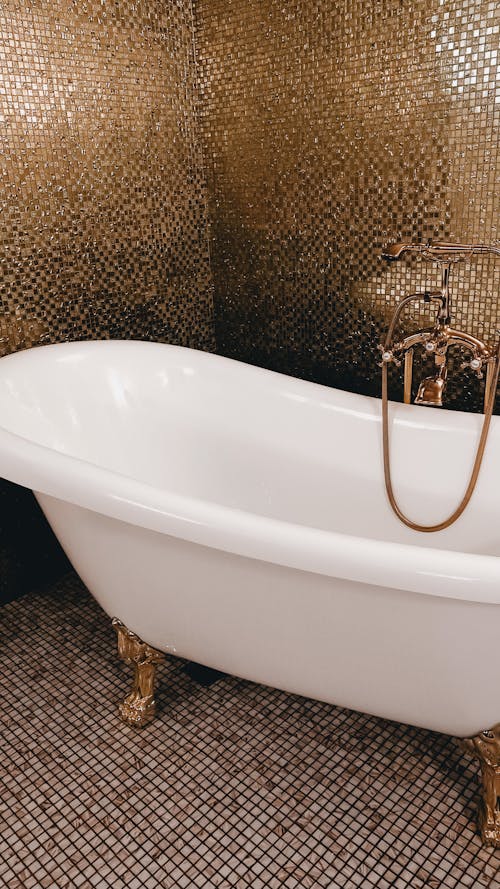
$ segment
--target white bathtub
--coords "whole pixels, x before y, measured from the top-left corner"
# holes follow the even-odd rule
[[[75,343],[31,349],[0,360],[0,474],[7,479],[32,488],[71,561],[102,607],[152,646],[249,679],[358,710],[460,736],[473,735],[499,721],[498,650],[500,642],[500,422],[495,417],[477,490],[467,512],[452,529],[433,535],[418,534],[401,525],[390,512],[383,489],[379,401],[305,382],[205,353],[164,345],[129,341]],[[412,517],[429,523],[447,515],[464,491],[481,422],[480,416],[412,406],[391,405],[395,489],[404,508]]]

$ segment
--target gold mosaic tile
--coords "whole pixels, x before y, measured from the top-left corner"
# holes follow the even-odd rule
[[[332,3],[327,0],[198,0],[195,4],[200,90],[213,235],[212,247],[218,351],[316,380],[374,394],[380,391],[377,347],[396,299],[437,279],[433,267],[419,263],[387,265],[379,259],[382,246],[392,240],[444,239],[498,243],[499,148],[500,96],[498,84],[499,6],[488,0],[432,0]],[[479,261],[455,275],[455,321],[488,341],[496,341],[500,318],[498,263]],[[475,383],[460,373],[448,387],[448,406],[479,406]]]
[[[378,259],[382,244],[394,238],[499,241],[496,201],[499,168],[498,5],[490,0],[430,0],[334,3],[323,0],[195,0],[195,54],[192,9],[187,0],[85,0],[7,0],[0,7],[0,354],[44,342],[93,337],[136,337],[214,349],[211,271],[216,285],[217,348],[222,353],[315,380],[377,395],[380,391],[377,346],[396,298],[435,279],[435,271],[417,262],[388,267]],[[456,322],[489,341],[497,338],[500,268],[484,261],[463,268],[454,283]],[[457,371],[449,382],[446,405],[477,409],[482,402],[478,384]],[[209,183],[212,255],[210,264],[204,174]],[[202,121],[205,159],[198,135],[197,114]]]
[[[482,847],[474,823],[478,786],[475,766],[449,737],[395,724],[225,676],[206,688],[190,680],[183,661],[171,660],[162,671],[158,718],[140,733],[117,720],[116,705],[130,681],[129,669],[118,660],[110,622],[73,574],[43,594],[30,594],[0,610],[0,720],[1,726],[0,885],[12,889],[254,889],[499,889],[500,865],[497,851]]]
[[[212,288],[210,278],[203,168],[196,122],[191,8],[188,2],[69,0],[6,0],[0,6],[0,354],[48,342],[94,338],[131,338],[156,340],[209,349],[214,347]],[[23,590],[34,558],[60,563],[58,545],[40,523],[34,499],[0,481],[0,599]],[[39,579],[46,575],[40,563]]]
[[[35,344],[70,339],[117,337],[161,340],[203,348],[213,348],[213,321],[202,160],[196,122],[191,8],[189,2],[150,3],[125,0],[114,3],[39,0],[31,3],[5,2],[0,9],[0,141],[1,145],[0,338],[3,353]]]

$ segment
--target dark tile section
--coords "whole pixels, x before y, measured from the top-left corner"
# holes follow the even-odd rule
[[[70,569],[70,565],[58,542],[47,523],[31,491],[0,479],[0,513],[2,520],[0,527],[0,604],[9,601],[18,595],[34,588],[54,581]]]
[[[385,264],[380,258],[381,246],[394,239],[426,240],[499,241],[497,201],[500,161],[498,134],[500,111],[497,75],[499,7],[485,0],[430,0],[334,3],[324,0],[197,0],[195,5],[201,102],[212,227],[217,343],[222,353],[303,377],[370,394],[380,392],[377,345],[387,324],[390,310],[402,295],[437,282],[435,267],[420,263]],[[454,274],[455,324],[493,343],[498,338],[500,263],[479,260]],[[480,408],[478,385],[460,370],[449,382],[447,407]],[[427,321],[418,311],[408,323]]]
[[[192,16],[190,0],[119,0],[111,3],[58,0],[49,3],[8,0],[0,8],[0,176],[0,210],[3,229],[0,244],[0,354],[45,343],[94,338],[133,338],[168,342],[205,349],[214,349],[213,311],[201,146],[197,130]],[[0,496],[2,591],[24,590],[23,575],[32,571],[20,558],[31,564],[43,548],[45,559],[56,547],[20,492],[16,498]],[[25,536],[23,547],[11,541],[14,501],[24,514]]]
[[[226,674],[200,664],[193,662],[188,662],[185,666],[184,670],[187,676],[195,682],[202,686],[207,688],[222,679],[225,678]]]
[[[455,740],[381,720],[228,677],[206,690],[186,677],[182,661],[171,660],[161,671],[160,712],[155,722],[140,732],[122,725],[117,718],[116,703],[130,685],[131,672],[115,655],[116,639],[108,620],[75,577],[71,576],[45,595],[29,595],[4,608],[0,614],[1,778],[0,884],[11,889],[209,889],[463,889],[500,888],[499,853],[482,847],[474,823],[477,788],[476,765],[461,755]]]

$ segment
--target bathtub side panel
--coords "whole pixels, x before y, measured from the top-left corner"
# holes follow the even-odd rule
[[[227,553],[126,524],[43,495],[36,496],[77,571],[108,615],[117,617],[152,646],[237,676],[368,713],[460,736],[472,735],[500,720],[500,699],[496,679],[496,653],[500,640],[500,606],[472,603],[333,579]]]

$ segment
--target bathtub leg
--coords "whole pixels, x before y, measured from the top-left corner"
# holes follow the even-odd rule
[[[134,666],[134,677],[131,691],[119,706],[119,712],[122,720],[129,725],[140,728],[150,722],[155,715],[156,703],[154,698],[156,670],[157,664],[164,661],[165,655],[145,643],[125,626],[120,620],[114,617],[112,624],[117,634],[119,658]]]
[[[485,731],[473,738],[462,742],[466,751],[480,760],[481,774],[481,797],[478,812],[478,825],[484,845],[500,847],[500,722],[489,731]]]

